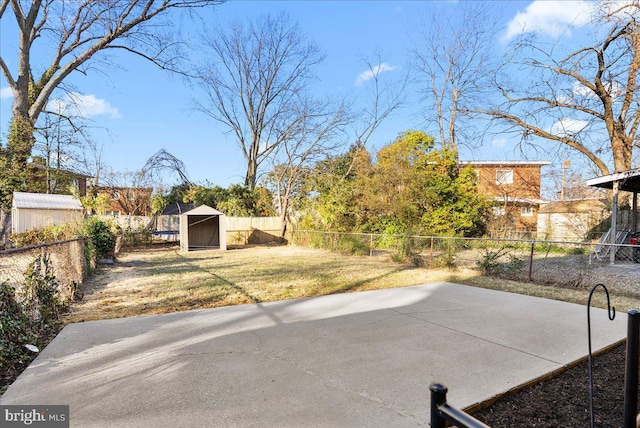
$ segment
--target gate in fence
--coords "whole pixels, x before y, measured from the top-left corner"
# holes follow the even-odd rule
[[[635,428],[638,415],[638,389],[640,354],[640,312],[632,308],[628,313],[625,375],[623,428]],[[430,428],[445,428],[449,422],[459,428],[491,428],[467,413],[448,404],[446,400],[448,388],[438,383],[431,383],[430,388]],[[602,284],[598,284],[590,291],[587,307],[588,312],[587,317],[588,327],[590,402],[591,428],[594,428],[593,384],[590,316],[591,298],[596,289],[600,287],[606,292],[609,319],[613,320],[615,316],[615,308],[610,306],[608,289]]]

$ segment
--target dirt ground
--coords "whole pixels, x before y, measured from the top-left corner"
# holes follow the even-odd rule
[[[503,428],[538,427],[586,427],[590,426],[589,385],[589,377],[588,362],[586,361],[554,377],[499,400],[490,406],[473,414],[476,418],[490,426]],[[624,409],[625,344],[620,344],[610,351],[593,357],[594,403],[594,426],[601,428],[617,428],[622,426]]]

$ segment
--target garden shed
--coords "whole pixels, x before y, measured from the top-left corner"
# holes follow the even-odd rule
[[[199,249],[215,249],[226,250],[226,216],[221,212],[206,205],[202,205],[180,215],[180,247],[182,251],[191,251]]]
[[[44,194],[20,192],[14,192],[13,199],[11,216],[12,234],[22,233],[37,228],[54,225],[61,225],[75,221],[81,221],[84,217],[84,209],[78,199],[71,195],[48,194]]]

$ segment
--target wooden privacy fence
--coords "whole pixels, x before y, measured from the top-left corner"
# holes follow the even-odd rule
[[[226,217],[227,225],[227,244],[230,245],[262,244],[281,243],[280,232],[280,217]]]

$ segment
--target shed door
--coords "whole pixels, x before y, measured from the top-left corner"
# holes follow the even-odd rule
[[[203,215],[196,215],[192,216],[188,216],[188,226],[189,230],[188,234],[189,240],[189,248],[203,248],[220,247],[220,237],[219,216]]]

